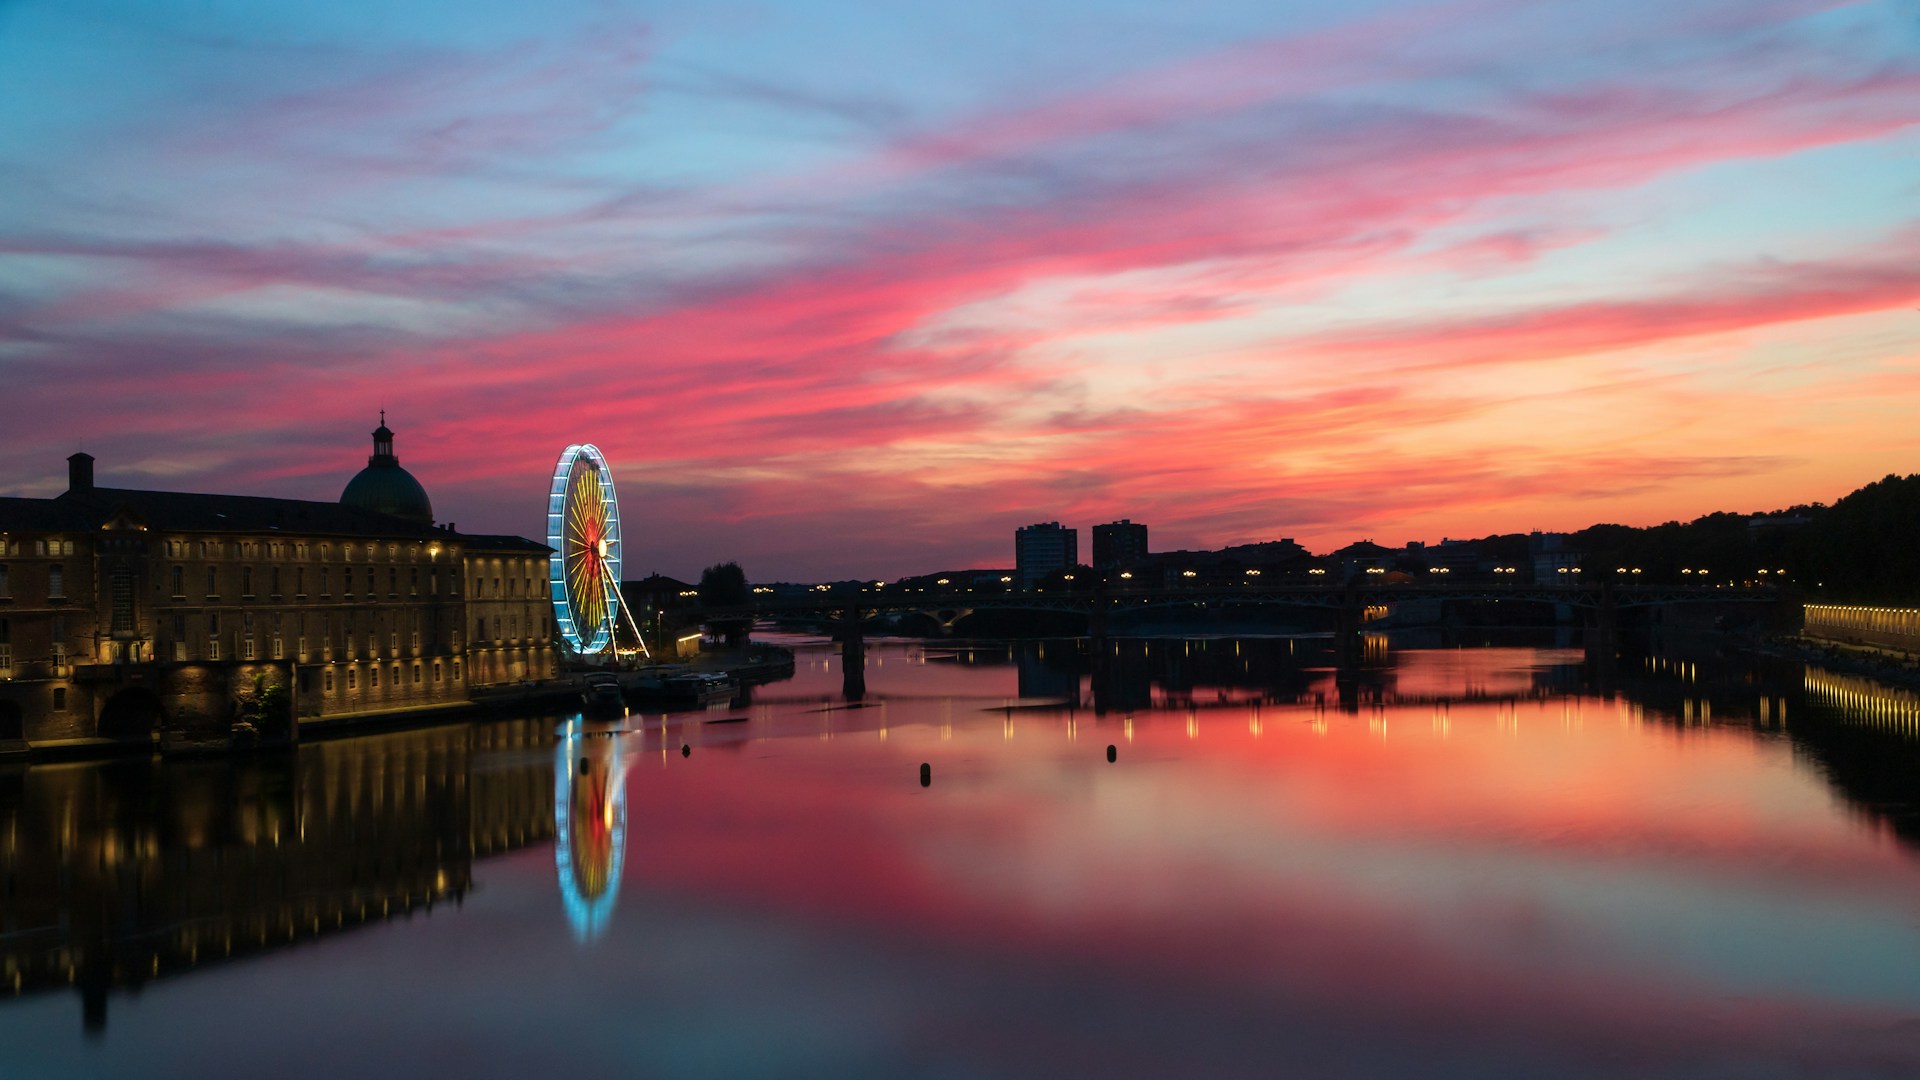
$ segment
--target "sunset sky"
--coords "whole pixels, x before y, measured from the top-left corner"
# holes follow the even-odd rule
[[[616,469],[631,577],[739,559],[754,579],[876,576],[1012,562],[1012,529],[1034,521],[1146,521],[1156,550],[1292,537],[1313,548],[1660,520],[1833,499],[1882,474],[1920,469],[1920,0],[1312,2],[623,3],[0,0],[0,494],[55,495],[71,451],[96,454],[101,484],[333,499],[370,450],[368,433],[385,407],[402,460],[461,529],[540,534],[551,462],[569,442],[596,442]]]

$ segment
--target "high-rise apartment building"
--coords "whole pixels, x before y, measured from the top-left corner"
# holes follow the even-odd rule
[[[1143,560],[1148,553],[1148,530],[1145,524],[1132,523],[1128,518],[1115,522],[1092,526],[1092,565],[1094,569],[1104,571],[1137,563]]]
[[[1072,568],[1078,561],[1077,530],[1063,527],[1056,521],[1017,528],[1015,537],[1016,575],[1021,588],[1030,588],[1054,571]]]

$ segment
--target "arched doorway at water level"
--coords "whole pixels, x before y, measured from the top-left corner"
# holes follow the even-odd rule
[[[140,742],[150,741],[165,719],[164,706],[157,695],[142,687],[129,687],[119,691],[109,698],[101,712],[98,731],[99,737],[121,741]]]

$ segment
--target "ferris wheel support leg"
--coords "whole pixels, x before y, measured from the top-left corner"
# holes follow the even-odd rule
[[[649,649],[629,607],[625,603],[617,582],[610,582],[612,594],[615,598],[615,609],[617,613],[625,615],[629,627],[633,632],[642,653],[648,660],[652,659]],[[617,630],[617,623],[614,610],[609,612],[609,622],[614,624],[611,629]],[[607,570],[603,563],[602,572],[604,578],[611,578],[611,572]]]

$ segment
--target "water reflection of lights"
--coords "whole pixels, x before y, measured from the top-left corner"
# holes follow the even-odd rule
[[[1866,678],[1835,673],[1809,666],[1805,672],[1804,685],[1809,697],[1818,704],[1832,708],[1845,721],[1868,725],[1911,737],[1920,737],[1920,697],[1911,692],[1890,688]],[[1781,725],[1785,723],[1785,702],[1782,698],[1779,711]]]
[[[615,906],[623,867],[626,825],[625,770],[619,739],[611,735],[587,738],[580,719],[570,720],[556,748],[554,821],[556,870],[565,907],[577,941],[588,942],[604,933]]]

